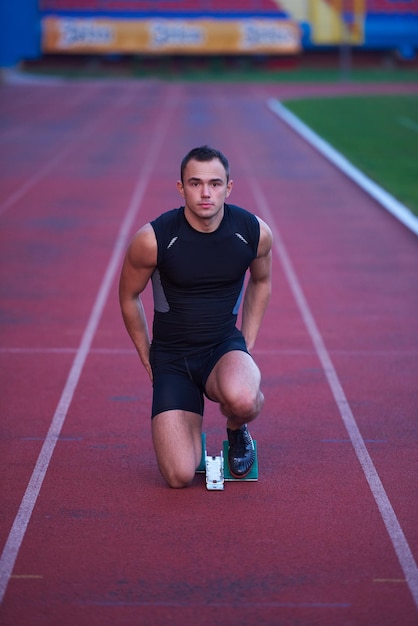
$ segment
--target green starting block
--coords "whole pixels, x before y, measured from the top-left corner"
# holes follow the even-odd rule
[[[206,486],[208,490],[224,490],[224,481],[233,481],[237,482],[254,481],[258,481],[258,464],[257,443],[254,439],[255,457],[255,461],[249,473],[243,478],[236,478],[231,475],[227,461],[225,464],[224,459],[228,459],[228,441],[223,441],[223,446],[219,456],[211,456],[207,454],[206,441],[206,433],[202,433],[202,454],[200,464],[196,471],[198,473],[206,473]]]
[[[224,481],[238,481],[236,482],[244,481],[258,481],[258,462],[257,445],[257,441],[253,439],[255,454],[255,459],[252,467],[249,473],[243,478],[236,478],[231,475],[228,462],[225,463],[224,470]],[[228,441],[223,441],[223,454],[224,458],[228,459],[228,450],[229,446]]]
[[[196,471],[198,473],[202,473],[206,471],[206,433],[202,433],[201,442],[202,440],[202,447],[201,460],[199,465]]]

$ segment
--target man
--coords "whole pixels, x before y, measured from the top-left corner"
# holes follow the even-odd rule
[[[183,159],[177,188],[184,201],[184,206],[165,213],[139,230],[129,245],[121,273],[119,295],[124,322],[141,360],[153,383],[152,436],[160,473],[172,488],[186,487],[192,480],[201,459],[201,442],[204,396],[218,403],[225,417],[229,444],[228,463],[233,476],[238,478],[247,476],[255,460],[254,446],[247,424],[258,415],[264,400],[260,387],[260,372],[250,353],[254,345],[271,293],[271,258],[272,236],[269,227],[260,219],[245,210],[225,203],[232,190],[228,161],[222,153],[207,146],[192,149]],[[152,345],[140,296],[151,278],[155,303]],[[241,332],[235,327],[247,268],[251,274],[244,295]]]

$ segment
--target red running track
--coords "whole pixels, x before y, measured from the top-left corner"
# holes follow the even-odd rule
[[[281,122],[266,108],[267,97],[312,93],[315,87],[169,84],[150,81],[1,86],[2,152],[0,211],[1,237],[1,500],[0,623],[4,626],[129,626],[234,624],[411,626],[418,624],[418,492],[417,488],[418,250],[416,238]],[[180,159],[194,145],[209,142],[230,156],[235,185],[231,199],[266,218],[274,230],[274,294],[254,353],[263,371],[266,406],[251,430],[258,441],[260,478],[257,483],[228,483],[224,492],[207,492],[200,474],[188,490],[169,490],[158,473],[151,442],[149,412],[151,389],[121,322],[116,288],[122,255],[131,233],[152,217],[181,203],[175,189]],[[219,453],[225,424],[215,405],[208,405],[205,421],[209,453]]]

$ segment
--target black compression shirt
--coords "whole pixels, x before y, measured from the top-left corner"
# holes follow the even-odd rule
[[[152,277],[154,301],[153,346],[184,353],[199,347],[217,344],[229,337],[234,331],[241,299],[245,273],[252,261],[256,258],[260,232],[259,222],[254,215],[236,206],[225,204],[224,217],[217,230],[211,233],[202,233],[192,228],[184,216],[184,207],[166,212],[151,223],[156,236],[158,248],[157,267]]]

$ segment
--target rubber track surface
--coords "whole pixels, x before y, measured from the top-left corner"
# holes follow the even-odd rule
[[[0,202],[1,317],[1,417],[0,472],[2,477],[0,519],[2,599],[1,626],[78,626],[233,625],[410,626],[418,624],[418,501],[417,478],[418,336],[418,240],[268,110],[267,98],[318,93],[316,86],[252,86],[117,82],[0,86],[2,160]],[[224,492],[207,492],[200,474],[188,490],[169,490],[159,476],[151,443],[149,413],[151,389],[123,327],[117,301],[117,282],[123,252],[133,231],[156,215],[181,203],[175,188],[180,160],[189,149],[205,142],[220,148],[230,157],[235,186],[230,200],[260,214],[274,229],[274,294],[254,354],[262,369],[266,406],[251,430],[258,442],[260,478],[257,483],[228,483]],[[215,405],[208,404],[205,422],[209,453],[218,454],[225,436],[224,421]],[[322,93],[350,93],[361,88],[322,86]],[[151,316],[151,296],[146,294],[146,307]],[[378,89],[394,92],[389,84]]]

